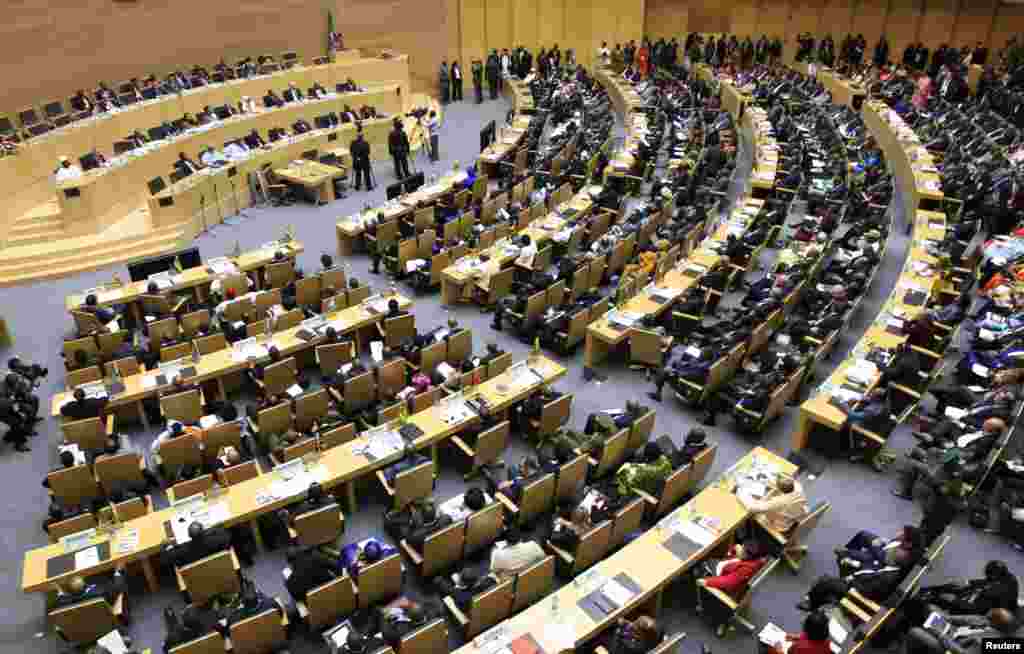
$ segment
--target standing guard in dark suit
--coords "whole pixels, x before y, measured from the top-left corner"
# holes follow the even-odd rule
[[[357,191],[361,190],[363,180],[365,179],[368,192],[373,190],[372,175],[370,160],[370,145],[365,140],[361,126],[357,132],[356,139],[350,144],[350,152],[356,177],[355,182],[355,188]]]
[[[439,71],[439,78],[440,100],[442,104],[447,104],[449,101],[449,69],[446,61],[442,61]]]
[[[475,94],[476,104],[482,104],[483,100],[483,90],[482,86],[483,80],[483,66],[480,60],[477,59],[472,61],[472,74]]]
[[[463,76],[458,61],[454,61],[451,66],[451,87],[452,91],[451,96],[451,101],[461,101],[463,98]]]
[[[497,98],[498,90],[499,62],[496,48],[494,49],[488,57],[486,63],[486,74],[490,97],[492,100]]]

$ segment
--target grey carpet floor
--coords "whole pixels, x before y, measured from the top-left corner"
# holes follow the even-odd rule
[[[61,435],[57,422],[49,419],[40,424],[40,435],[31,441],[32,453],[19,454],[6,447],[0,454],[0,572],[0,652],[61,652],[64,646],[45,628],[43,596],[19,591],[24,551],[47,543],[40,526],[48,502],[40,480],[56,464],[55,447]],[[814,578],[834,571],[832,549],[846,542],[855,531],[866,528],[888,535],[921,517],[917,506],[890,496],[894,473],[878,474],[863,466],[833,460],[817,478],[803,480],[810,498],[830,501],[835,508],[811,537],[809,557],[799,575],[779,570],[759,590],[751,611],[755,624],[771,620],[789,630],[799,629],[801,616],[794,606]],[[0,290],[0,309],[15,337],[15,346],[0,356],[18,355],[50,367],[51,372],[39,392],[45,406],[63,384],[60,339],[74,327],[62,304],[66,295],[108,279],[119,266],[66,278]],[[285,225],[294,224],[306,250],[299,265],[314,270],[321,252],[336,252],[335,221],[367,203],[376,206],[384,201],[384,187],[395,179],[390,163],[375,163],[378,187],[373,193],[352,193],[348,198],[323,207],[251,208],[238,226],[221,226],[196,240],[204,258],[225,254],[238,241],[245,250],[279,236]],[[572,423],[580,427],[590,411],[622,405],[628,398],[647,402],[643,395],[650,388],[641,375],[618,363],[603,369],[608,379],[601,383],[582,381],[582,350],[566,361],[570,373],[557,387],[576,395]],[[508,104],[500,99],[477,106],[467,102],[447,106],[441,137],[442,162],[433,166],[417,161],[427,172],[448,170],[456,160],[465,165],[478,154],[478,131],[488,120],[503,120]],[[1015,570],[1021,566],[1018,556],[1001,539],[967,527],[960,519],[945,555],[931,573],[931,578],[978,574],[985,559],[1005,558]],[[843,337],[837,354],[817,372],[820,381],[844,355],[878,312],[900,272],[909,240],[900,229],[894,229],[880,274]],[[169,604],[179,608],[182,602],[165,570],[163,588],[158,594],[147,593],[140,578],[132,578],[133,624],[129,631],[138,645],[159,651],[165,634],[160,611]],[[790,407],[759,441],[738,435],[724,417],[710,433],[720,447],[711,479],[758,442],[782,455],[788,454],[798,409]],[[720,650],[754,652],[754,639],[741,633],[718,643],[691,607],[692,589],[679,583],[670,590],[664,616],[670,629],[680,629]],[[478,351],[490,339],[521,357],[528,347],[489,328],[490,318],[468,306],[452,309],[461,323],[473,327]],[[657,407],[656,434],[666,433],[678,442],[699,420],[697,413],[668,399]],[[381,533],[382,498],[369,494],[356,516],[347,516],[347,540]],[[249,574],[264,591],[286,598],[281,578],[283,551],[261,554]],[[414,307],[418,327],[426,329],[448,318],[436,295],[418,298]],[[436,494],[441,500],[463,492],[464,485],[452,462],[445,460]],[[387,283],[384,277],[370,276],[368,258],[356,254],[348,261],[357,276],[379,286]],[[322,644],[299,635],[290,648],[294,652],[325,651]],[[155,432],[128,431],[133,447],[147,448]],[[738,165],[736,194],[750,168],[748,153]],[[520,442],[513,442],[505,459],[518,461],[526,449]],[[903,427],[892,441],[900,448],[911,440]],[[424,591],[411,574],[410,595]],[[895,215],[896,225],[906,224],[903,215]],[[452,647],[460,643],[453,630]]]

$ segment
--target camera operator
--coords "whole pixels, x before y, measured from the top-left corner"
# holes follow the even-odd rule
[[[32,391],[38,384],[38,377],[29,378],[18,372],[14,372],[17,368],[11,367],[9,371],[0,384],[0,395],[6,397],[14,402],[20,412],[30,424],[41,420],[38,413],[40,403],[39,399]],[[32,372],[31,367],[25,367],[21,369]]]
[[[410,148],[409,140],[403,128],[401,119],[396,117],[393,122],[393,129],[389,135],[389,152],[392,156],[395,168],[395,173],[398,180],[403,180],[410,176],[409,169],[408,156]]]

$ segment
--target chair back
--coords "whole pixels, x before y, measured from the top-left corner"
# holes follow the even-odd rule
[[[286,432],[291,425],[292,420],[290,403],[285,401],[276,405],[260,410],[257,414],[257,425],[258,429],[261,434],[280,434]]]
[[[85,513],[51,524],[47,527],[47,532],[51,543],[58,543],[61,538],[87,530],[95,528],[97,524],[94,514],[90,513]]]
[[[640,529],[644,514],[644,499],[637,497],[631,501],[624,507],[618,510],[614,516],[610,547],[614,548],[624,544],[626,537],[631,533]]]
[[[290,357],[266,366],[263,370],[263,378],[262,380],[266,394],[271,395],[279,395],[296,383],[298,366],[294,357]]]
[[[284,262],[271,263],[266,266],[265,270],[265,274],[268,287],[273,288],[283,288],[296,279],[295,271],[293,261],[282,261]]]
[[[328,376],[336,374],[339,368],[352,360],[352,345],[349,343],[338,343],[321,345],[316,347],[316,356],[321,372],[324,376]]]
[[[321,279],[318,275],[299,279],[295,282],[296,302],[297,306],[311,306],[315,307],[319,304],[321,292]]]
[[[101,333],[97,335],[98,346],[104,360],[110,360],[121,345],[131,338],[131,334],[126,329],[114,332],[106,333]]]
[[[512,609],[512,613],[516,613],[533,604],[551,592],[554,586],[556,568],[554,556],[549,555],[517,574]]]
[[[571,409],[573,398],[573,394],[567,393],[545,404],[541,411],[540,422],[538,433],[542,435],[554,434],[564,424],[569,420],[571,413]]]
[[[103,379],[103,373],[99,366],[92,366],[81,369],[67,372],[65,376],[66,389],[71,390],[83,384],[94,382]]]
[[[119,521],[124,522],[136,519],[150,513],[152,509],[152,499],[147,495],[145,498],[137,497],[115,504],[111,505],[114,513]]]
[[[313,422],[326,416],[330,407],[330,398],[327,389],[322,388],[319,390],[303,394],[295,399],[295,414],[293,420],[296,429],[300,432],[307,432],[312,426]]]
[[[188,356],[192,351],[192,347],[191,342],[184,342],[171,345],[160,347],[160,362],[166,362],[174,361]]]
[[[223,422],[204,430],[204,437],[205,447],[203,451],[205,461],[208,463],[217,458],[222,448],[232,446],[237,449],[241,447],[242,431],[242,424],[240,419],[228,422]]]
[[[346,575],[330,581],[307,592],[304,604],[308,612],[305,617],[307,624],[314,629],[336,623],[338,619],[351,614],[357,607],[357,594],[352,579]]]
[[[201,637],[177,646],[171,649],[168,654],[222,654],[226,649],[226,642],[224,636],[220,633],[216,631],[213,631]]]
[[[566,291],[565,280],[560,280],[547,289],[547,301],[546,303],[548,307],[558,307],[563,303]]]
[[[430,535],[424,542],[422,556],[422,577],[431,577],[441,571],[449,569],[454,563],[462,558],[465,543],[466,525],[465,521],[458,521]]]
[[[92,643],[119,626],[112,607],[105,598],[95,598],[52,610],[48,614],[48,620],[68,642],[77,644]]]
[[[655,423],[656,412],[650,408],[646,412],[634,421],[630,429],[630,434],[627,445],[627,450],[631,452],[637,450],[648,442]]]
[[[555,502],[571,499],[575,497],[580,487],[585,481],[589,463],[587,454],[581,454],[560,466],[558,474],[555,497]]]
[[[160,398],[161,414],[168,420],[175,420],[187,425],[198,423],[203,416],[201,394],[198,389],[193,389]]]
[[[354,423],[348,423],[328,430],[321,433],[319,439],[319,449],[323,451],[351,441],[355,439],[356,435],[355,427]]]
[[[343,518],[340,507],[337,503],[331,503],[310,511],[295,516],[293,520],[293,527],[297,534],[297,543],[304,547],[314,547],[336,542],[342,533],[343,524]]]
[[[683,498],[690,488],[690,481],[694,465],[690,464],[672,472],[666,479],[663,485],[662,493],[658,499],[658,503],[654,510],[654,516],[660,516],[666,513],[676,506]]]
[[[223,333],[218,333],[194,339],[194,342],[200,353],[204,356],[227,348],[227,343],[226,338]]]
[[[274,323],[274,331],[279,332],[291,329],[296,327],[301,323],[305,316],[304,311],[300,308],[296,308],[279,315]]]
[[[96,458],[94,462],[94,470],[96,477],[104,490],[108,494],[122,485],[129,484],[138,486],[146,483],[142,471],[145,465],[144,461],[139,453],[131,451],[110,455],[103,455]]]
[[[514,268],[507,268],[491,276],[490,281],[488,302],[492,303],[503,297],[509,293],[513,279],[514,273]]]
[[[500,582],[494,587],[474,597],[470,606],[466,631],[467,637],[473,637],[478,634],[508,617],[511,611],[515,579],[511,578]]]
[[[102,496],[102,492],[94,477],[91,467],[87,464],[82,464],[47,473],[47,478],[50,490],[65,505],[80,506]]]
[[[276,651],[280,645],[287,641],[286,621],[280,608],[274,607],[264,612],[233,624],[229,628],[229,637],[231,642],[233,654],[265,654]]]
[[[471,354],[473,349],[472,336],[472,331],[468,329],[461,329],[448,337],[447,360],[452,365],[460,364]]]
[[[492,503],[470,515],[466,520],[466,536],[464,556],[468,556],[495,542],[500,534],[503,527],[503,507],[498,501],[492,501]]]
[[[361,568],[359,572],[359,583],[358,600],[361,608],[366,608],[399,595],[402,588],[402,564],[401,555],[397,553],[382,559],[371,565]]]
[[[274,288],[260,292],[254,296],[253,303],[257,318],[261,319],[265,317],[269,309],[274,306],[279,306],[283,305],[283,294],[281,288]]]
[[[447,623],[444,618],[438,618],[404,635],[398,645],[398,654],[435,654],[446,651],[449,645],[449,636]]]
[[[202,450],[194,437],[184,432],[181,436],[168,439],[160,444],[159,452],[162,463],[166,466],[173,467],[188,465],[197,466],[201,464],[203,460]]]
[[[100,351],[96,339],[92,336],[87,336],[73,340],[65,341],[63,345],[63,353],[66,365],[74,364],[76,352],[83,351],[88,357],[93,358],[98,357]]]
[[[788,542],[789,545],[800,545],[807,537],[819,524],[823,516],[831,510],[831,504],[826,501],[822,501],[809,511],[807,515],[799,522],[794,526],[789,535]]]
[[[424,374],[431,375],[439,363],[444,362],[447,355],[447,344],[443,341],[432,344],[421,349],[420,354],[420,369]]]
[[[474,449],[474,466],[479,466],[497,461],[505,450],[510,436],[510,422],[506,420],[480,433],[477,437]]]
[[[688,481],[687,493],[692,490],[703,481],[714,462],[717,451],[717,444],[712,444],[706,449],[699,453],[693,460],[690,477]]]
[[[365,285],[354,288],[350,288],[347,293],[348,297],[348,306],[351,307],[360,303],[369,297],[370,293],[370,287]]]
[[[436,404],[440,398],[441,392],[440,388],[435,387],[418,394],[413,397],[411,403],[411,413],[418,413]]]
[[[488,364],[487,373],[487,378],[492,379],[506,371],[510,367],[512,360],[512,355],[510,352],[506,352],[496,357]]]
[[[218,474],[222,484],[226,486],[234,485],[260,476],[261,472],[260,466],[256,460],[251,460],[220,470]]]
[[[607,264],[604,259],[598,259],[590,263],[588,270],[588,290],[596,290],[600,285]]]
[[[210,314],[208,310],[202,309],[185,314],[181,316],[181,330],[184,335],[189,338],[193,337],[200,329],[210,325]]]
[[[604,557],[610,548],[613,525],[609,519],[594,526],[581,537],[576,549],[572,570],[573,575],[586,569]]]
[[[89,312],[77,310],[72,310],[71,312],[77,330],[77,334],[81,335],[90,334],[96,331],[101,331],[105,330],[105,326],[97,319],[95,315]]]
[[[661,349],[662,338],[658,333],[642,329],[633,328],[629,332],[630,362],[653,368],[657,368],[663,366],[663,359]]]
[[[395,477],[393,482],[394,504],[396,508],[402,508],[416,500],[429,496],[433,490],[435,474],[434,463],[432,459],[428,459],[427,461],[398,473]]]
[[[178,501],[198,494],[207,492],[211,490],[213,486],[213,478],[212,474],[205,474],[192,479],[179,482],[175,484],[168,489],[168,499],[172,502]]]
[[[189,595],[191,602],[196,605],[204,605],[215,596],[219,594],[231,593],[235,594],[240,592],[241,588],[235,554],[230,548],[204,558],[182,567],[176,567],[176,572]]]
[[[628,428],[621,430],[607,439],[603,445],[597,467],[594,472],[595,477],[600,478],[615,471],[625,458],[626,454],[626,447],[630,433]]]
[[[519,523],[531,524],[535,519],[551,510],[555,502],[556,478],[552,472],[532,481],[522,488],[519,506]]]
[[[404,340],[414,337],[416,333],[415,323],[415,319],[412,314],[392,318],[384,319],[385,341],[385,345],[390,348],[398,347]]]
[[[316,438],[310,437],[299,440],[295,443],[282,448],[279,457],[277,461],[278,455],[275,454],[271,456],[278,464],[294,460],[315,452],[317,448],[317,442]]]
[[[82,450],[89,451],[101,450],[105,448],[107,439],[106,428],[106,420],[97,417],[60,423],[64,438],[67,442],[77,444]]]
[[[376,385],[373,371],[369,371],[365,373],[349,379],[344,383],[343,390],[345,412],[350,415],[368,406],[375,400],[376,392]]]

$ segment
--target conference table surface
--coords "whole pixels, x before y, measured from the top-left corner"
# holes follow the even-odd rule
[[[188,379],[192,384],[220,378],[231,373],[241,371],[248,367],[249,361],[240,357],[236,358],[233,347],[230,345],[224,349],[204,355],[194,364],[196,375]],[[334,325],[339,335],[347,334],[386,319],[386,311],[370,311],[370,299],[357,305],[323,315],[327,322]],[[132,403],[157,394],[166,386],[160,386],[155,378],[160,375],[160,370],[150,370],[123,377],[124,390],[109,398],[108,407],[112,408]],[[275,345],[283,356],[313,347],[323,341],[323,337],[305,340],[297,334],[305,328],[300,325],[266,335],[256,336],[258,342],[269,348]],[[60,416],[60,409],[71,397],[73,388],[54,395],[51,401],[51,416]],[[413,301],[398,294],[397,299],[401,309],[407,309]],[[384,297],[384,302],[391,298]]]
[[[781,475],[793,476],[798,469],[792,463],[761,447],[756,447],[741,458],[716,481],[708,484],[694,497],[630,543],[545,598],[518,614],[502,622],[457,650],[457,654],[473,654],[496,651],[493,647],[497,641],[508,643],[527,635],[531,636],[544,653],[557,654],[579,646],[615,624],[616,619],[629,615],[695,564],[726,543],[751,514],[732,491],[738,476],[754,466],[774,468]],[[579,602],[599,587],[602,581],[609,580],[620,574],[628,575],[641,591],[618,608],[597,621],[579,607]],[[668,526],[675,521],[694,521],[702,517],[717,522],[710,542],[695,549],[685,560],[679,558],[663,544],[673,532]]]
[[[481,152],[478,159],[481,163],[493,166],[505,159],[513,150],[517,149],[529,129],[532,119],[530,115],[517,115],[511,126],[499,128],[495,141]]]
[[[98,306],[106,306],[132,303],[147,293],[148,280],[133,281],[117,286],[106,286],[66,296],[64,305],[69,312],[83,305],[88,294],[96,294]],[[293,258],[304,251],[303,243],[294,240],[283,244],[276,242],[264,244],[260,248],[244,252],[237,257],[227,257],[241,273],[262,268],[272,262],[277,252],[283,252],[288,258]],[[164,291],[173,293],[212,283],[218,276],[205,265],[186,269],[172,277],[172,286]]]
[[[59,543],[30,550],[25,555],[22,576],[22,590],[26,592],[47,591],[55,584],[76,575],[87,576],[98,574],[129,562],[146,559],[160,551],[169,541],[164,524],[177,516],[172,506],[120,524],[114,533],[97,532],[92,544],[109,541],[110,557],[92,565],[50,577],[47,568],[49,559],[66,554],[64,545]],[[483,397],[493,412],[498,413],[565,375],[566,369],[557,362],[542,356],[531,356],[529,360],[513,365],[503,373],[465,392],[465,398]],[[405,456],[402,450],[374,461],[362,453],[370,438],[364,433],[350,442],[322,451],[314,462],[303,462],[309,481],[317,481],[327,489],[352,482]],[[281,479],[276,472],[268,472],[257,477],[228,487],[207,501],[211,506],[223,503],[227,516],[220,524],[230,526],[246,523],[300,499],[303,493],[282,497],[276,497],[274,482]],[[419,450],[435,445],[476,420],[476,416],[459,421],[450,420],[442,399],[438,404],[408,417],[408,421],[424,432],[412,444]],[[523,365],[533,371],[523,375]]]

